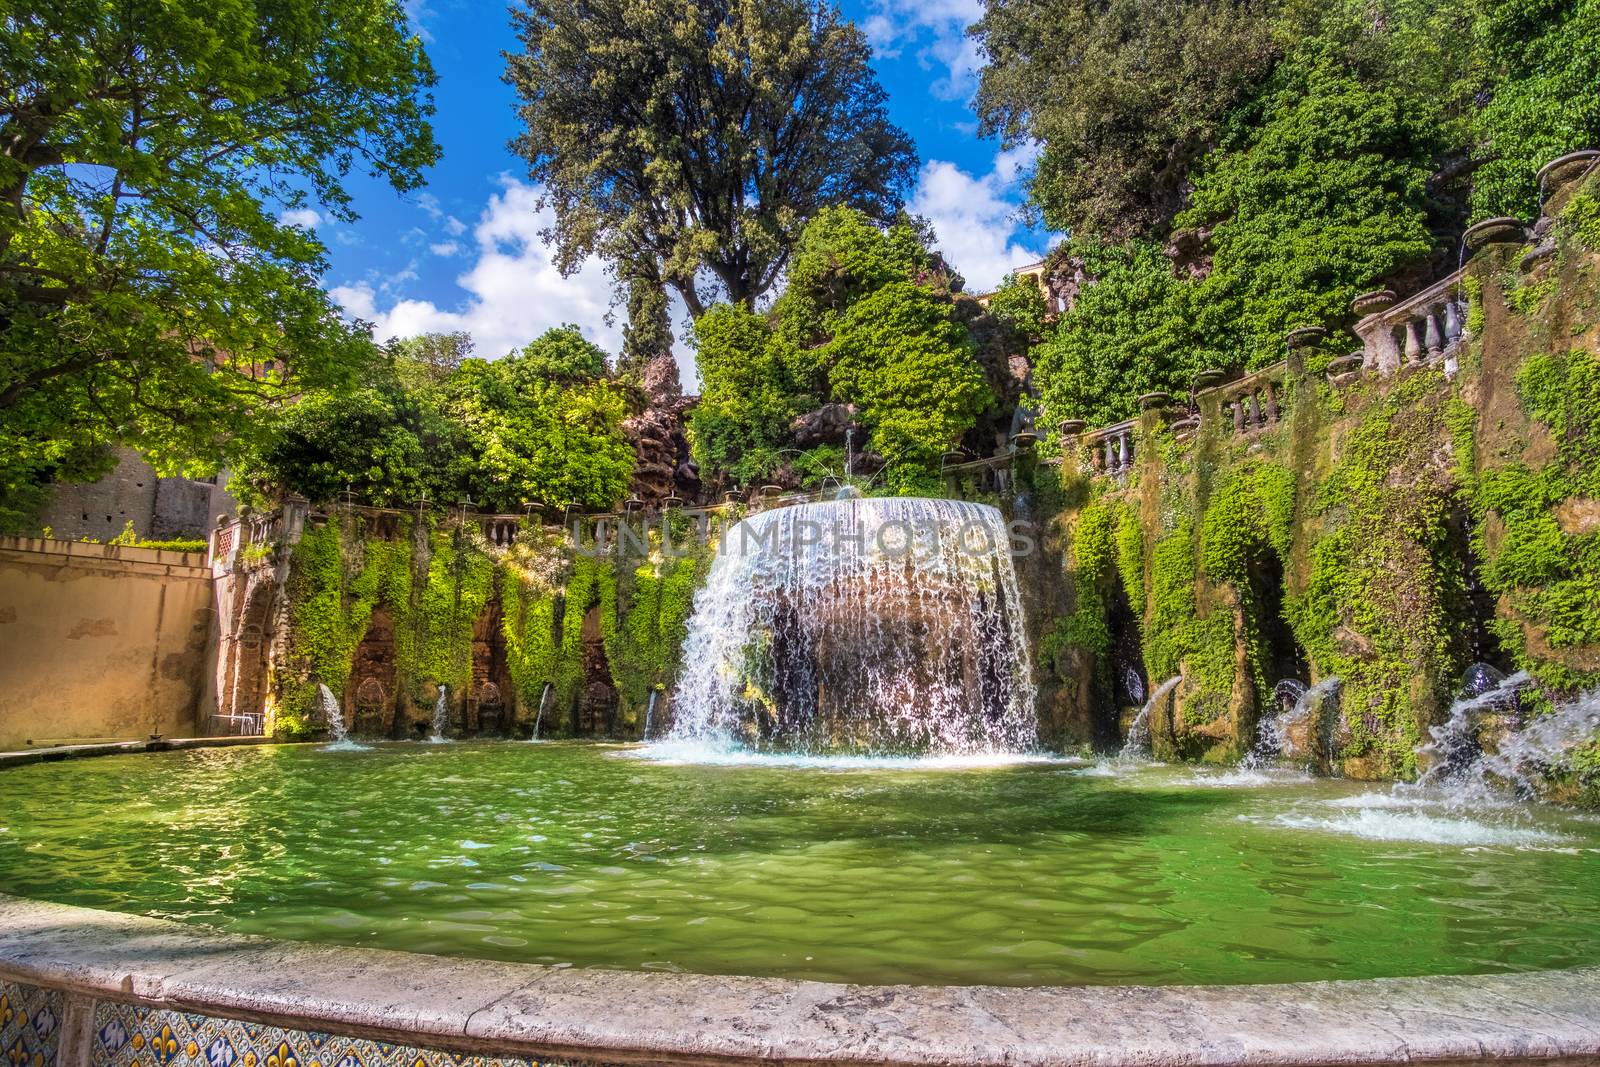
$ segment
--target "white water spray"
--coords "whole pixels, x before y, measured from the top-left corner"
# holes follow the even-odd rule
[[[431,735],[429,741],[433,743],[446,743],[449,739],[444,735],[449,723],[449,693],[448,686],[441,684],[439,690],[434,710]]]
[[[1263,719],[1259,727],[1257,744],[1244,762],[1252,765],[1275,758],[1300,760],[1312,758],[1315,754],[1311,749],[1317,743],[1316,724],[1309,721],[1313,713],[1320,713],[1327,700],[1331,699],[1341,686],[1340,678],[1328,677],[1309,688],[1297,682],[1298,691],[1289,707]],[[1282,693],[1285,683],[1281,681],[1274,693]]]
[[[346,726],[339,701],[326,684],[319,683],[319,699],[322,712],[329,729],[330,741],[326,748],[353,751],[366,750],[368,746],[362,745],[348,738]]]
[[[539,740],[546,703],[552,690],[552,683],[546,682],[542,690],[535,718],[531,740],[535,742]]]
[[[331,740],[335,743],[344,742],[347,738],[347,729],[343,719],[341,707],[336,697],[326,684],[319,683],[318,687],[321,708],[330,733]]]
[[[1181,676],[1174,676],[1161,683],[1145,702],[1130,726],[1126,740],[1120,754],[1122,758],[1134,758],[1151,748],[1150,716],[1156,704],[1175,688],[1181,680]]]
[[[668,741],[718,749],[748,745],[796,751],[850,750],[881,753],[971,754],[1027,751],[1037,744],[1033,683],[1020,596],[1004,520],[994,507],[958,501],[899,498],[844,499],[765,510],[726,531],[707,583],[696,596]]]

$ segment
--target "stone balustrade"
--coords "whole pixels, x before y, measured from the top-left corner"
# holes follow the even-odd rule
[[[1363,372],[1387,375],[1425,365],[1441,365],[1446,376],[1453,376],[1457,368],[1457,352],[1464,338],[1467,303],[1461,270],[1407,300],[1387,306],[1386,294],[1378,293],[1359,298],[1354,306],[1358,313],[1374,304],[1380,305],[1356,324],[1353,330],[1362,343]]]
[[[1196,394],[1196,402],[1201,403],[1201,397],[1217,397],[1225,423],[1235,435],[1246,435],[1275,426],[1286,412],[1288,364],[1283,361],[1257,371],[1241,379]]]
[[[1096,476],[1104,475],[1117,476],[1124,475],[1132,469],[1135,457],[1133,433],[1135,425],[1134,420],[1126,421],[1080,435],[1076,443],[1082,454],[1086,457],[1089,469]]]

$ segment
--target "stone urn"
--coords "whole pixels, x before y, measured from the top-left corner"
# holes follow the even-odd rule
[[[1354,314],[1363,317],[1381,312],[1393,306],[1398,300],[1397,294],[1391,289],[1385,288],[1367,292],[1359,295],[1352,301],[1351,309]]]
[[[1588,149],[1564,154],[1544,165],[1537,173],[1537,181],[1541,196],[1541,204],[1562,192],[1569,186],[1600,167],[1600,150]]]
[[[1520,245],[1526,242],[1526,233],[1524,225],[1520,220],[1508,217],[1497,217],[1484,220],[1469,227],[1463,234],[1462,241],[1467,252],[1471,254],[1494,245]]]
[[[1058,425],[1058,432],[1062,438],[1071,438],[1081,435],[1088,425],[1081,419],[1065,419]]]
[[[1218,369],[1207,369],[1196,373],[1192,382],[1192,389],[1197,393],[1219,386],[1226,380],[1227,376],[1225,371]]]
[[[1285,333],[1285,343],[1287,348],[1291,350],[1303,349],[1313,345],[1324,337],[1327,332],[1323,327],[1314,325],[1307,325],[1291,329]]]
[[[1334,385],[1339,386],[1347,385],[1359,378],[1364,362],[1364,353],[1358,352],[1332,360],[1326,369],[1326,375],[1329,382]]]
[[[1190,415],[1173,423],[1170,428],[1176,440],[1180,442],[1185,442],[1192,438],[1200,426],[1201,420],[1200,415]]]
[[[1156,391],[1140,395],[1137,399],[1137,403],[1141,411],[1157,410],[1166,407],[1172,399],[1169,393]]]

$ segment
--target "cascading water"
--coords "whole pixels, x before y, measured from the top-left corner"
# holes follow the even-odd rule
[[[1156,704],[1170,692],[1181,680],[1181,676],[1174,676],[1162,682],[1150,696],[1130,725],[1120,756],[1124,758],[1134,758],[1151,748],[1150,716]]]
[[[1020,597],[1005,522],[995,507],[946,499],[848,498],[763,511],[726,531],[706,585],[695,598],[668,742],[720,749],[740,745],[812,752],[840,750],[965,755],[1026,751],[1036,745],[1035,696]]]
[[[1294,760],[1311,758],[1319,738],[1312,732],[1317,724],[1312,722],[1313,715],[1320,717],[1327,701],[1334,697],[1342,684],[1337,677],[1329,677],[1308,688],[1297,680],[1289,679],[1279,682],[1274,691],[1280,711],[1263,719],[1259,726],[1257,744],[1245,762],[1255,763],[1276,758]]]
[[[435,743],[446,743],[449,739],[444,735],[449,723],[449,687],[441,683],[435,705],[432,724],[432,733],[428,741]]]
[[[325,684],[319,683],[318,688],[321,707],[332,741],[336,743],[346,741],[347,731],[339,702],[329,687]]]
[[[552,683],[546,682],[542,690],[534,722],[531,740],[535,741],[539,740],[546,703],[552,690]]]
[[[343,718],[341,706],[336,696],[326,684],[318,683],[320,706],[329,729],[330,742],[327,747],[348,750],[365,750],[368,746],[361,745],[349,739],[347,735],[347,727]]]
[[[648,741],[652,738],[654,713],[660,690],[652,689],[649,696],[643,727],[642,739]]]

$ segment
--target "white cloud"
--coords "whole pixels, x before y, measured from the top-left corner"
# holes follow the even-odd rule
[[[1038,260],[1045,252],[1045,239],[1018,238],[1016,215],[1022,196],[1021,180],[1038,151],[1027,147],[999,153],[990,172],[977,178],[948,161],[932,160],[924,164],[908,210],[926,218],[934,225],[938,246],[948,262],[965,277],[967,291],[975,293],[990,291],[1013,268]]]
[[[454,241],[435,243],[429,245],[430,252],[436,255],[446,257],[454,256],[460,253],[462,249],[460,242]]]
[[[316,229],[323,221],[320,215],[316,210],[309,208],[297,208],[285,211],[280,215],[279,220],[282,224],[302,227],[308,229]]]
[[[538,233],[553,224],[552,212],[538,207],[538,189],[508,176],[500,177],[500,191],[492,195],[472,232],[476,261],[455,280],[466,295],[454,308],[431,301],[404,297],[397,292],[402,284],[415,279],[410,268],[376,286],[367,281],[332,288],[331,295],[353,316],[373,322],[378,340],[430,332],[466,331],[473,336],[478,356],[496,359],[527,343],[549,328],[568,322],[576,324],[588,338],[614,356],[621,348],[621,322],[607,322],[612,292],[611,281],[598,259],[588,260],[574,276],[562,277]],[[676,352],[686,387],[697,381],[689,353]],[[393,291],[397,299],[385,299]]]
[[[930,83],[930,92],[940,99],[964,100],[970,97],[977,85],[977,72],[982,64],[982,58],[976,42],[967,37],[966,29],[981,18],[984,12],[982,0],[876,0],[876,10],[860,24],[878,57],[897,58],[909,46],[924,69],[940,68],[945,72]]]

